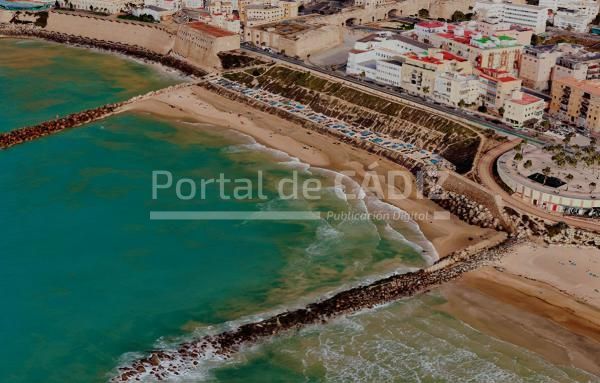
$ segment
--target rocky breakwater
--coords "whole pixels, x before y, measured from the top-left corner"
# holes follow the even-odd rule
[[[16,37],[33,37],[56,42],[64,44],[95,48],[117,53],[148,61],[157,63],[176,70],[188,75],[200,77],[206,74],[205,71],[187,62],[173,56],[157,53],[141,47],[78,36],[49,31],[30,25],[22,25],[0,24],[0,35]]]
[[[380,305],[427,291],[434,286],[456,279],[465,273],[499,258],[506,252],[507,248],[518,242],[517,238],[512,238],[507,241],[492,248],[473,252],[467,250],[455,253],[426,269],[408,273],[394,275],[367,285],[357,287],[339,293],[329,298],[310,304],[303,308],[278,314],[267,319],[242,325],[233,330],[214,335],[210,335],[181,344],[175,349],[151,351],[148,356],[137,360],[126,366],[121,367],[112,381],[118,382],[172,379],[197,369],[201,360],[216,357],[221,359],[229,357],[243,346],[251,344],[271,336],[306,326],[324,323],[332,318]]]
[[[62,131],[66,129],[86,124],[105,117],[114,113],[124,103],[114,103],[76,113],[70,114],[65,117],[45,122],[32,126],[16,129],[9,132],[0,134],[0,149],[6,149],[15,145],[19,144]]]
[[[551,224],[546,222],[542,219],[537,217],[519,213],[519,212],[509,207],[505,207],[504,210],[516,227],[516,231],[519,236],[540,239],[546,244],[576,246],[582,246],[600,248],[600,234],[595,233],[571,227],[564,222],[560,222]]]
[[[500,231],[506,230],[499,218],[495,216],[489,209],[464,195],[459,193],[447,190],[443,186],[443,182],[437,172],[433,171],[427,171],[423,173],[422,181],[424,195],[428,197],[441,207],[453,214],[463,221],[476,226],[494,229]]]

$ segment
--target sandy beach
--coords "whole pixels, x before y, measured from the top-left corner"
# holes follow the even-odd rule
[[[600,375],[600,250],[554,247],[548,248],[526,243],[517,247],[494,267],[487,267],[468,274],[456,282],[441,288],[448,300],[447,311],[481,331],[529,349],[556,363],[578,367]],[[390,170],[402,170],[399,165],[336,140],[332,137],[304,129],[299,125],[212,93],[201,87],[191,86],[128,105],[123,110],[151,114],[158,117],[187,122],[203,122],[217,129],[232,129],[251,136],[259,143],[283,151],[313,166],[339,171],[355,170],[357,182],[362,182],[365,171],[373,168],[380,175]],[[431,219],[435,212],[442,213],[446,212],[429,200],[417,198],[413,192],[408,199],[386,201],[408,212],[418,224],[425,235],[432,243],[441,257],[469,246],[482,247],[503,239],[505,234],[468,225],[452,215],[445,219]],[[402,191],[405,185],[395,184]]]
[[[527,242],[514,248],[494,267],[486,267],[467,274],[461,279],[442,288],[444,294],[448,300],[447,311],[479,330],[504,340],[527,348],[556,363],[578,367],[600,376],[600,249],[537,245]]]
[[[367,169],[371,169],[380,175],[384,175],[390,170],[403,170],[399,165],[336,140],[332,137],[304,129],[299,125],[215,94],[199,86],[191,86],[127,105],[123,110],[152,114],[159,117],[188,122],[196,121],[210,124],[217,128],[226,128],[235,130],[251,136],[258,142],[272,148],[283,151],[312,166],[321,167],[336,171],[354,171],[356,175],[355,179],[360,183]],[[385,199],[390,203],[409,213],[426,237],[432,242],[440,257],[471,245],[500,241],[505,235],[490,229],[484,229],[466,224],[455,217],[444,214],[444,210],[429,200],[417,198],[413,188],[409,199]],[[403,181],[399,177],[395,187],[404,191]],[[436,211],[445,219],[432,219]]]

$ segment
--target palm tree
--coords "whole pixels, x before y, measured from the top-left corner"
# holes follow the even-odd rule
[[[597,186],[595,182],[591,182],[589,185],[590,194],[591,193],[593,193],[595,191],[596,187]]]
[[[514,157],[514,160],[517,162],[519,162],[523,160],[523,155],[519,152],[517,152]]]
[[[566,190],[568,191],[569,186],[570,182],[574,179],[574,176],[570,173],[565,176],[565,177],[567,181],[567,186]]]
[[[551,173],[551,169],[550,167],[546,167],[542,169],[542,172],[544,176],[544,185],[546,184],[547,178]]]
[[[527,160],[523,165],[524,168],[527,169],[531,168],[532,166],[532,162],[531,160]]]

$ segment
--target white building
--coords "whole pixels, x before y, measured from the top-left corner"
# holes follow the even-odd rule
[[[539,6],[550,9],[554,12],[561,8],[566,9],[577,11],[581,11],[583,15],[590,18],[592,21],[596,16],[600,10],[600,3],[595,0],[539,0]]]
[[[381,70],[387,71],[393,64],[393,59],[405,53],[412,52],[416,53],[426,51],[432,47],[428,44],[422,43],[404,36],[390,32],[379,32],[367,36],[355,42],[355,46],[349,53],[346,70],[348,74],[359,75],[364,74],[366,78],[370,79],[377,80],[377,74],[378,62],[384,60],[392,60],[390,63],[384,63],[380,64]],[[379,74],[383,82],[392,85],[398,80],[395,75]]]
[[[180,9],[181,9],[182,3],[180,0],[144,0],[144,7],[155,7],[159,8],[163,10],[172,11],[176,11]]]
[[[433,98],[440,102],[450,105],[457,106],[463,106],[477,104],[482,94],[482,88],[477,75],[456,73],[450,72],[444,72],[436,77],[433,93]]]
[[[204,0],[183,0],[182,3],[183,7],[186,8],[190,8],[194,9],[197,8],[204,8],[205,3]]]
[[[79,10],[93,11],[111,14],[119,13],[130,8],[128,4],[140,5],[144,4],[142,0],[132,0],[134,1],[126,0],[69,0],[67,5],[64,0],[59,1],[60,7],[68,8],[72,7]]]
[[[578,32],[586,32],[588,29],[588,25],[593,21],[600,10],[600,4],[594,0],[540,0],[540,5],[549,9],[554,13],[554,26],[563,29],[571,29]]]
[[[544,110],[546,104],[544,100],[535,96],[527,94],[521,91],[514,91],[511,98],[506,100],[503,107],[504,111],[502,118],[504,122],[516,128],[521,128],[539,123],[542,119]]]
[[[554,16],[554,20],[553,25],[558,28],[577,32],[584,33],[588,31],[588,25],[592,21],[579,11],[570,10],[564,9],[559,9]]]
[[[230,15],[225,14],[221,13],[219,14],[215,14],[211,15],[210,20],[208,24],[231,32],[239,34],[241,30],[240,20]]]
[[[399,60],[395,59],[388,59],[386,60],[382,60],[376,61],[376,65],[375,78],[376,81],[384,84],[391,85],[396,87],[400,87],[402,82],[402,68],[403,62]]]
[[[135,8],[131,11],[132,15],[139,17],[143,15],[147,15],[152,17],[155,21],[159,21],[167,19],[171,17],[175,12],[175,10],[169,10],[151,5],[147,5],[149,6],[139,7]]]
[[[507,1],[499,0],[478,0],[475,4],[473,11],[484,19],[488,18],[495,19],[505,22],[522,26],[533,29],[534,33],[544,33],[546,29],[546,23],[548,19],[548,13],[547,8],[540,6],[536,6],[525,4],[514,4]]]

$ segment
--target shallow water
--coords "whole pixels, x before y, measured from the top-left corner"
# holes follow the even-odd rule
[[[278,201],[268,183],[285,176],[294,168],[272,154],[248,148],[239,136],[214,136],[189,126],[181,127],[141,116],[123,115],[22,145],[1,154],[0,165],[5,170],[0,184],[3,217],[9,217],[2,229],[4,250],[0,263],[2,291],[11,291],[0,302],[9,309],[0,320],[3,343],[0,365],[18,367],[0,369],[1,381],[21,382],[42,380],[51,382],[103,380],[124,352],[147,350],[162,336],[178,336],[199,323],[217,324],[244,315],[260,312],[381,272],[391,267],[418,266],[425,264],[419,253],[406,241],[379,237],[384,227],[368,221],[362,223],[222,221],[149,221],[149,210],[185,210],[346,209],[349,205],[328,191],[321,201]],[[220,201],[215,190],[208,191],[206,200],[178,201],[172,191],[161,194],[155,202],[151,196],[151,171],[166,168],[178,176],[215,178],[220,171],[232,177],[255,177],[257,169],[264,171],[269,201]]]
[[[151,66],[117,56],[93,51],[68,47],[62,45],[35,40],[24,40],[8,38],[0,38],[0,121],[0,132],[31,125],[71,113],[103,105],[107,103],[126,100],[134,96],[164,87],[179,81],[172,75],[168,75]]]
[[[2,251],[0,255],[0,340],[0,382],[102,382],[115,372],[117,366],[154,347],[172,345],[193,335],[221,329],[243,318],[259,317],[392,271],[423,266],[436,255],[421,253],[429,244],[411,223],[311,221],[149,221],[150,210],[349,211],[388,208],[372,200],[349,202],[331,184],[331,173],[309,167],[283,153],[266,149],[249,138],[216,127],[161,121],[144,115],[126,114],[21,145],[0,153],[0,206]],[[425,381],[585,381],[585,374],[544,363],[539,357],[481,334],[437,309],[442,299],[433,294],[301,331],[300,335],[280,337],[236,355],[232,361],[207,360],[187,381]],[[107,102],[123,99],[177,81],[138,63],[107,55],[38,41],[0,40],[7,55],[0,56],[1,94],[14,103],[0,105],[0,129],[7,130]],[[215,189],[210,189],[206,199],[178,200],[171,189],[152,200],[151,171],[169,170],[177,177],[212,178],[223,172],[229,176],[256,179],[257,171],[263,170],[268,201],[236,201],[219,199]],[[300,179],[315,177],[325,183],[318,201],[276,199],[274,184],[297,169]]]

